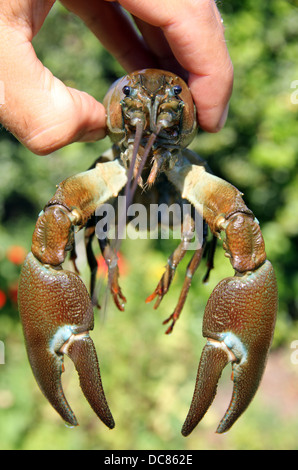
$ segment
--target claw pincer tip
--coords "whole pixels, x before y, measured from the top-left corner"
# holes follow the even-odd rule
[[[90,405],[102,421],[110,428],[114,428],[114,421],[106,400],[102,385],[97,356],[93,342],[89,335],[89,330],[93,329],[93,312],[91,302],[87,291],[81,279],[74,273],[43,266],[31,252],[25,262],[21,274],[19,288],[19,308],[23,326],[29,360],[36,379],[43,393],[65,422],[72,426],[76,426],[78,422],[66,399],[62,388],[61,377],[63,370],[63,355],[67,354],[73,362],[79,375],[81,388]]]
[[[258,389],[265,367],[273,335],[278,300],[275,275],[271,263],[267,261],[254,273],[249,273],[239,277],[228,278],[220,282],[211,295],[206,307],[203,325],[203,335],[209,339],[203,350],[199,366],[193,398],[188,415],[182,429],[182,435],[187,436],[201,420],[210,406],[216,394],[217,385],[223,369],[228,363],[232,363],[233,394],[228,408],[216,431],[218,433],[223,433],[229,430],[242,413],[246,410]],[[226,326],[230,327],[230,331],[225,331]]]

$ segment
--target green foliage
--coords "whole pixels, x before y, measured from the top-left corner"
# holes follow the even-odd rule
[[[20,265],[9,260],[8,251],[14,244],[29,250],[34,225],[40,210],[53,194],[57,183],[72,174],[85,170],[109,145],[108,140],[92,144],[74,144],[47,157],[37,157],[24,148],[8,133],[0,129],[0,292],[4,293],[7,300],[0,310],[0,338],[5,344],[5,365],[0,365],[0,448],[5,449],[239,449],[258,449],[297,448],[297,419],[294,412],[287,416],[283,407],[269,404],[270,390],[261,390],[246,413],[226,436],[215,436],[213,432],[228,403],[231,393],[227,375],[222,380],[224,406],[219,400],[188,440],[180,436],[180,430],[192,393],[198,359],[204,341],[201,337],[202,314],[208,297],[217,282],[231,273],[230,265],[219,248],[216,257],[216,267],[207,286],[201,284],[204,268],[195,277],[183,315],[170,338],[164,335],[160,324],[173,310],[181,288],[187,260],[181,266],[171,290],[157,312],[143,301],[154,290],[174,243],[163,242],[155,245],[144,241],[123,243],[123,255],[128,267],[120,283],[128,300],[125,313],[118,312],[110,301],[96,317],[96,327],[92,336],[98,348],[104,384],[117,424],[115,431],[107,432],[93,414],[81,393],[71,364],[67,360],[64,381],[66,393],[81,424],[76,430],[67,429],[37,389],[26,358],[13,290],[19,274]],[[265,239],[268,257],[276,267],[280,296],[280,309],[274,345],[282,347],[283,368],[292,385],[298,373],[290,364],[290,342],[297,338],[298,302],[298,218],[298,145],[297,128],[298,106],[291,99],[294,89],[290,86],[298,78],[297,3],[281,0],[258,2],[251,0],[233,0],[219,4],[226,28],[226,36],[235,71],[235,80],[228,121],[224,129],[216,136],[200,132],[192,146],[207,161],[213,172],[234,184],[243,192],[247,204],[259,219]],[[101,101],[112,82],[125,73],[80,21],[57,3],[34,42],[37,55],[50,70],[68,85],[84,90]],[[88,284],[84,260],[80,267]],[[278,401],[285,403],[286,395]]]

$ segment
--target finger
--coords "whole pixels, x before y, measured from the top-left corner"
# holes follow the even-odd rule
[[[163,32],[160,27],[153,26],[143,21],[136,17],[133,18],[146,43],[154,55],[157,61],[157,66],[162,69],[170,71],[177,74],[187,82],[188,74],[185,69],[181,66],[175,57]]]
[[[105,111],[103,105],[87,94],[67,87],[47,70],[37,58],[31,43],[22,32],[6,25],[1,28],[1,65],[0,76],[4,89],[5,101],[0,108],[0,120],[5,127],[33,152],[39,154],[47,154],[74,141],[91,140],[102,138],[105,134]]]
[[[227,111],[228,102],[232,91],[233,75],[233,69],[224,38],[224,30],[219,12],[213,0],[165,0],[161,2],[157,0],[138,0],[119,0],[119,3],[131,13],[143,21],[162,29],[167,40],[178,62],[190,73],[189,82],[198,110],[198,116],[201,127],[208,131],[217,131],[223,124]]]
[[[15,29],[20,30],[31,40],[38,32],[43,25],[44,21],[56,0],[24,0],[21,2],[18,0],[1,0],[0,18],[4,25],[11,23]]]
[[[185,76],[185,72],[175,58],[163,33],[160,29],[150,25],[137,18],[133,18],[143,36],[138,34],[134,24],[125,12],[114,1],[111,5],[104,1],[93,0],[87,5],[78,0],[62,0],[62,3],[71,11],[82,18],[85,23],[93,32],[107,50],[113,55],[126,71],[130,72],[139,69],[151,67],[163,68]]]
[[[80,0],[62,0],[63,5],[81,18],[102,44],[117,60],[123,67],[128,72],[147,67],[158,67],[158,62],[143,39],[138,33],[131,19],[118,4],[114,3],[110,4],[102,0],[92,0],[87,3]]]
[[[88,3],[88,7],[79,0],[64,0],[64,4],[81,16],[108,50],[114,55],[128,72],[140,68],[152,67],[167,68],[178,73],[177,61],[181,64],[180,72],[183,76],[183,69],[190,72],[189,82],[198,110],[198,120],[202,128],[208,131],[216,131],[221,128],[227,115],[228,103],[232,91],[233,69],[225,43],[220,15],[213,1],[201,0],[194,1],[188,0],[165,0],[161,3],[157,0],[149,1],[121,0],[120,3],[138,18],[137,22],[153,54],[149,54],[145,44],[137,35],[130,21],[114,2],[94,0]],[[168,52],[169,45],[177,60],[172,59]],[[158,27],[163,29],[164,37],[160,33]],[[154,31],[159,36],[154,36]],[[145,25],[150,22],[150,26]]]

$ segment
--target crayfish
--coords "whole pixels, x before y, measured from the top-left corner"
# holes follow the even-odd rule
[[[218,381],[225,366],[232,362],[233,393],[230,404],[217,429],[218,434],[227,431],[245,410],[255,395],[263,374],[274,331],[278,299],[276,279],[272,265],[266,258],[264,242],[258,222],[252,212],[246,206],[238,189],[212,174],[198,155],[186,148],[197,133],[196,111],[190,90],[184,81],[173,73],[152,69],[146,69],[126,75],[113,84],[104,100],[107,113],[107,129],[113,144],[110,153],[98,159],[91,169],[64,180],[39,216],[33,236],[31,253],[27,256],[21,274],[19,288],[19,306],[30,364],[40,389],[65,422],[75,426],[78,422],[64,395],[61,383],[64,353],[72,359],[79,375],[82,391],[97,415],[110,428],[114,428],[114,421],[104,393],[96,351],[88,332],[93,329],[93,303],[87,289],[76,272],[63,270],[62,265],[68,252],[73,250],[74,228],[86,228],[87,256],[94,276],[94,257],[91,247],[95,224],[94,219],[97,209],[107,202],[114,204],[118,196],[125,195],[127,208],[135,200],[145,203],[177,201],[181,206],[187,202],[192,208],[181,221],[182,229],[181,242],[170,257],[164,274],[148,302],[156,298],[157,307],[170,286],[177,266],[186,253],[193,237],[194,211],[198,212],[215,239],[224,234],[223,248],[235,272],[234,276],[222,280],[215,288],[206,306],[203,322],[203,335],[207,340],[201,356],[193,398],[181,433],[185,436],[192,432],[209,408],[215,396]],[[104,236],[99,243],[108,268],[109,288],[118,307],[122,310],[126,301],[118,282],[117,255],[108,238]],[[202,258],[206,245],[206,235],[196,249],[188,266],[182,291],[175,311],[168,319],[171,331],[181,312],[193,276]],[[118,213],[118,223],[125,227],[126,217]]]

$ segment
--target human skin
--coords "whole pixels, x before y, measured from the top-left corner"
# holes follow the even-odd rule
[[[188,81],[198,110],[198,120],[200,127],[209,132],[218,132],[225,123],[233,80],[233,69],[224,38],[224,28],[214,0],[125,0],[113,3],[109,0],[63,0],[64,6],[81,18],[92,31],[107,50],[111,52],[127,72],[150,67],[161,68],[178,73]],[[0,79],[5,98],[0,106],[0,122],[21,142],[36,154],[45,155],[75,141],[93,141],[104,137],[106,132],[106,114],[103,105],[87,93],[66,86],[38,60],[31,42],[42,26],[55,1],[51,0],[2,0],[0,15]],[[137,34],[135,27],[125,11],[131,12],[141,35]]]

